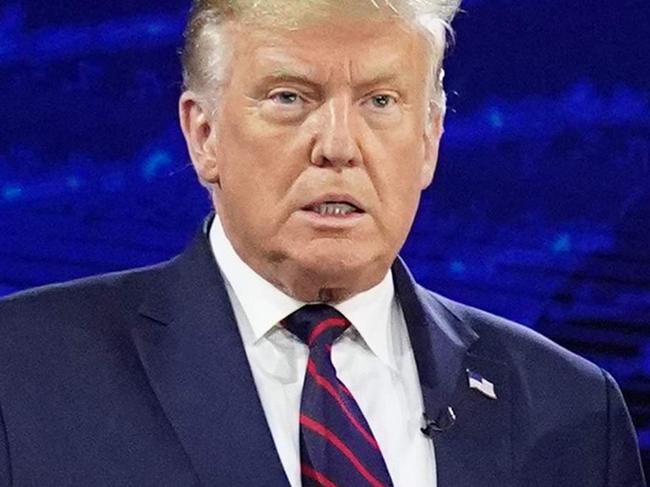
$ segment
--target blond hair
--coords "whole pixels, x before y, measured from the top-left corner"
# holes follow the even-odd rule
[[[446,99],[442,84],[444,73],[442,62],[448,37],[452,35],[450,23],[458,11],[461,0],[194,0],[185,32],[185,43],[182,52],[183,78],[184,88],[199,92],[205,92],[206,88],[217,89],[226,82],[231,50],[222,27],[229,21],[237,21],[284,27],[292,29],[336,13],[365,18],[388,15],[400,18],[423,35],[430,45],[433,78],[431,99],[444,112]]]

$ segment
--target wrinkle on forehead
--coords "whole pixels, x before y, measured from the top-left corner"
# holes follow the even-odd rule
[[[360,85],[400,79],[404,74],[417,72],[416,66],[418,58],[424,60],[427,65],[429,61],[428,45],[420,36],[406,29],[402,30],[402,21],[395,19],[359,23],[349,19],[339,19],[339,22],[323,23],[293,31],[270,29],[250,30],[240,25],[237,41],[240,53],[253,61],[263,75],[275,78],[304,78],[317,83],[325,83],[334,72],[345,75],[348,81]],[[363,41],[362,45],[369,46],[361,50],[350,50],[349,46],[355,39]],[[313,56],[318,53],[316,64]]]

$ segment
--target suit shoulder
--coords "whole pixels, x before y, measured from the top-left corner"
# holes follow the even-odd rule
[[[556,373],[566,377],[573,376],[582,378],[589,377],[602,386],[604,378],[604,372],[599,366],[561,346],[533,329],[505,318],[455,301],[431,292],[430,297],[437,301],[461,322],[469,325],[479,336],[471,351],[492,360],[508,364],[516,370],[524,370],[528,373],[539,373],[551,377]]]
[[[99,314],[108,312],[112,309],[129,309],[137,305],[143,294],[169,262],[164,262],[156,265],[88,277],[71,281],[47,285],[18,292],[0,299],[0,324],[4,326],[14,322],[26,323],[43,320],[54,321],[83,317],[88,314]]]

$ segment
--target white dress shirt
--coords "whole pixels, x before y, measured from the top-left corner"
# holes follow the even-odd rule
[[[382,282],[373,288],[334,306],[353,324],[332,347],[332,359],[339,378],[353,394],[379,445],[395,487],[436,487],[436,472],[433,442],[420,431],[423,418],[423,401],[414,356],[401,309],[395,295],[390,271]],[[217,216],[210,230],[210,244],[223,275],[255,383],[278,454],[292,487],[301,487],[299,436],[299,415],[302,389],[308,355],[308,347],[277,323],[305,304],[285,294],[252,270],[237,254],[230,243]]]

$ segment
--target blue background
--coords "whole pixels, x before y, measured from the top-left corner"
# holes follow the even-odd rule
[[[636,424],[645,459],[650,458],[650,98],[650,3],[646,0],[467,0],[455,24],[458,40],[447,63],[449,110],[439,169],[433,185],[425,194],[413,233],[403,253],[419,280],[438,292],[513,319],[538,330],[610,370],[622,386]],[[187,0],[115,2],[2,1],[0,10],[0,295],[56,281],[162,261],[180,251],[210,208],[206,192],[196,183],[177,124],[176,103],[180,88],[180,67],[177,52],[188,7]]]

